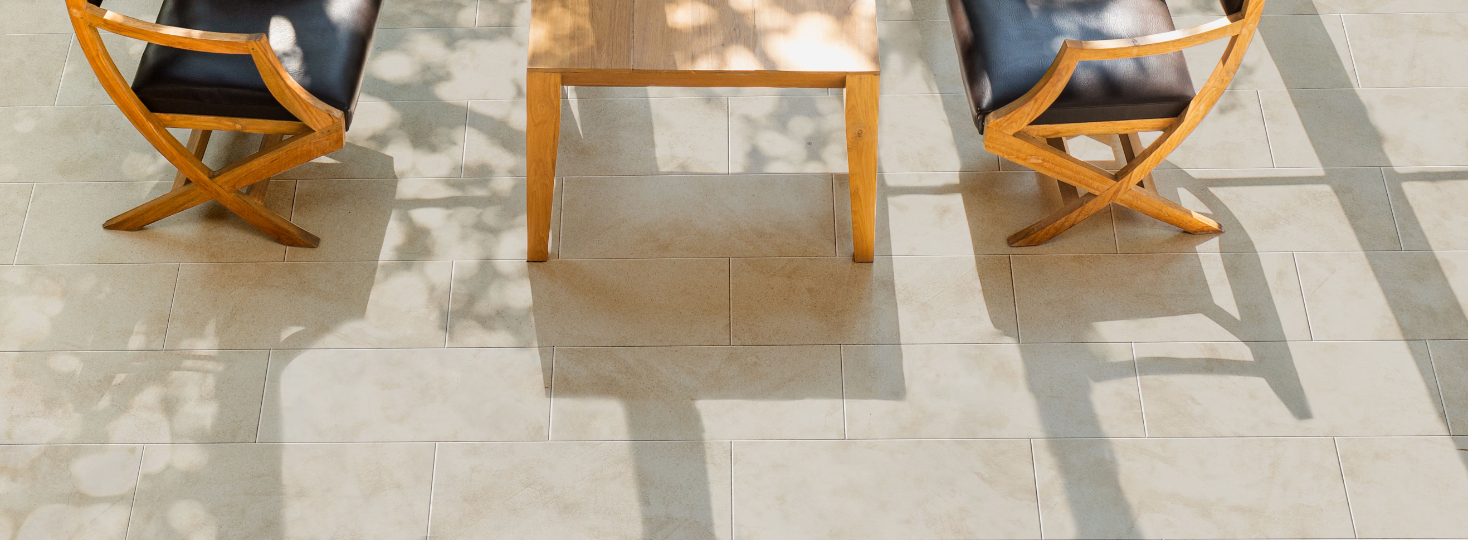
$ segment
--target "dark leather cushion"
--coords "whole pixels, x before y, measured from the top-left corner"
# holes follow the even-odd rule
[[[1053,62],[1064,39],[1097,40],[1136,37],[1175,30],[1164,0],[949,0],[967,90],[981,130],[985,115],[1023,96],[1039,82]],[[1181,52],[1133,59],[1081,62],[1063,93],[1035,124],[1051,124],[1165,118],[1179,115],[1196,93]]]
[[[367,57],[382,0],[164,0],[157,23],[195,30],[234,33],[267,33],[275,52],[294,79],[315,97],[346,114],[348,124],[360,92]],[[152,112],[280,120],[298,120],[271,95],[250,56],[203,53],[148,44],[133,82],[133,90]]]
[[[1244,0],[1220,0],[1226,14],[1233,14],[1238,12],[1243,9]]]

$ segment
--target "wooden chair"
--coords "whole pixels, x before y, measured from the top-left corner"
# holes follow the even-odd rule
[[[100,8],[103,0],[65,0],[80,46],[105,90],[129,120],[155,148],[179,170],[172,191],[105,222],[106,229],[135,230],[213,199],[278,241],[289,246],[316,247],[320,239],[263,206],[270,177],[344,147],[345,132],[358,97],[381,0],[164,0],[156,25]],[[221,169],[211,169],[201,161],[214,130],[264,134],[261,150]],[[149,42],[131,86],[127,83],[103,44],[99,30]],[[166,129],[181,128],[193,130],[186,147]]]
[[[1063,205],[1042,220],[1008,237],[1010,246],[1038,246],[1115,202],[1195,234],[1222,232],[1216,222],[1157,195],[1149,174],[1191,133],[1221,97],[1239,67],[1260,20],[1265,0],[1221,0],[1227,17],[1188,29],[1176,31],[1164,0],[948,0],[967,92],[988,151],[1061,181]],[[1125,163],[1115,174],[1068,154],[1064,139],[1078,136],[1119,137]],[[1195,92],[1181,50],[1228,37],[1229,41],[1221,59],[1202,89]],[[1143,148],[1137,132],[1162,131],[1159,138]]]

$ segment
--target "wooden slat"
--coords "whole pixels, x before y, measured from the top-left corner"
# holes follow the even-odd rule
[[[202,159],[207,151],[207,146],[212,135],[212,131],[208,130],[195,129],[191,131],[190,138],[187,145],[187,149],[197,158]],[[187,175],[180,170],[176,175],[174,180],[173,189],[178,189],[184,186],[188,181]]]
[[[632,52],[635,0],[536,0],[532,2],[528,68],[541,68],[630,69],[632,65]]]
[[[845,115],[848,151],[848,167],[854,261],[859,262],[872,262],[874,258],[875,230],[875,202],[878,159],[877,155],[880,87],[879,76],[870,74],[849,75],[845,93]]]
[[[561,96],[561,75],[554,73],[529,73],[527,81],[527,128],[526,132],[527,208],[527,260],[534,262],[546,261],[548,257],[553,194],[560,120]]]
[[[1119,133],[1131,133],[1164,130],[1178,120],[1174,118],[1153,119],[1064,124],[1030,125],[1020,131],[1039,138],[1072,137],[1086,135],[1109,135]]]
[[[199,130],[224,131],[286,135],[305,133],[310,131],[309,127],[301,122],[190,115],[159,113],[155,115],[164,126],[172,128],[181,128]]]
[[[756,55],[755,0],[637,0],[635,11],[633,58],[632,68],[640,70],[759,70],[768,68]]]
[[[843,88],[846,83],[846,73],[832,72],[726,71],[643,71],[621,70],[576,71],[530,70],[531,73],[560,73],[564,86],[630,86],[709,87],[766,87],[789,88]]]

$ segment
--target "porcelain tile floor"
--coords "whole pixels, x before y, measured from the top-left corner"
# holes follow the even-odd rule
[[[0,539],[29,540],[883,540],[1020,538],[1468,538],[1468,216],[1468,3],[1463,0],[1273,0],[1240,75],[1206,123],[1156,174],[1162,193],[1225,224],[1225,235],[1188,236],[1123,208],[1105,211],[1041,248],[1009,249],[1003,238],[1051,211],[1060,195],[1025,169],[987,154],[968,114],[943,0],[879,0],[883,73],[877,262],[852,264],[841,93],[822,90],[569,88],[565,99],[551,262],[524,263],[525,0],[387,0],[347,148],[277,177],[267,204],[325,239],[317,250],[281,247],[211,202],[133,234],[101,230],[103,220],[164,191],[173,173],[101,92],[70,32],[60,0],[0,0]],[[1180,25],[1202,23],[1221,11],[1215,0],[1168,0]],[[206,160],[218,165],[249,150],[254,138],[221,136]],[[105,6],[148,19],[161,0],[107,0]],[[107,40],[126,72],[143,51],[134,41]],[[1195,77],[1205,76],[1219,45],[1188,52]]]

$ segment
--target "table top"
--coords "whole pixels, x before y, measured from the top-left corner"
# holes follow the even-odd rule
[[[532,0],[528,69],[535,71],[627,70],[648,71],[821,72],[874,73],[879,71],[875,7],[874,0]]]

